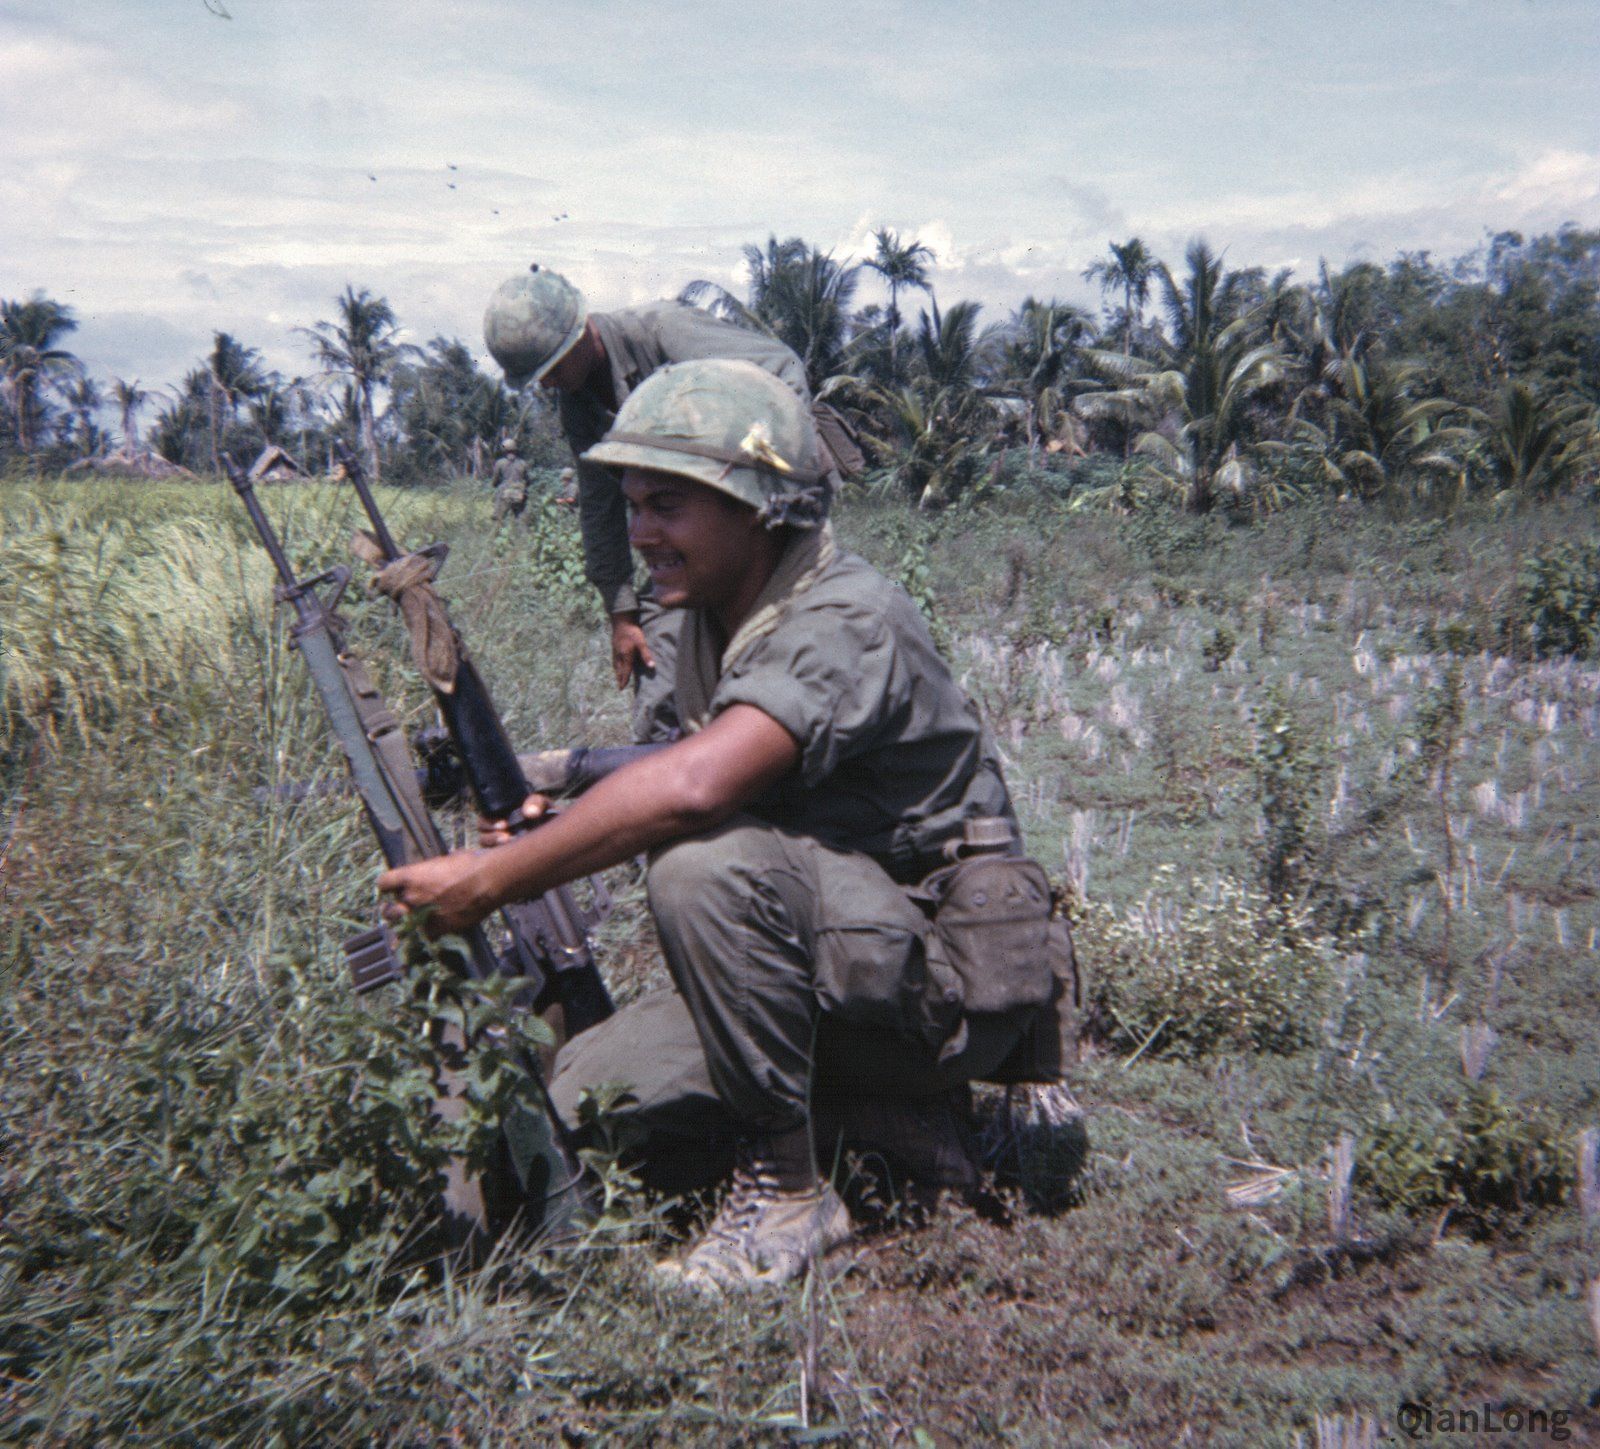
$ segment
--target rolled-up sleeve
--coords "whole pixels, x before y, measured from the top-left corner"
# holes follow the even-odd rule
[[[908,685],[893,635],[877,617],[841,608],[808,615],[805,630],[781,629],[759,643],[721,679],[711,701],[712,716],[738,702],[754,706],[783,726],[801,747],[800,776],[807,788],[816,786],[844,762],[878,743],[907,707]]]

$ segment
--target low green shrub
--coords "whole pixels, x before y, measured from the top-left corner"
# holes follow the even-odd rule
[[[1589,542],[1563,545],[1549,552],[1528,557],[1522,563],[1517,576],[1517,597],[1527,639],[1537,658],[1563,654],[1587,659],[1600,653],[1600,544]]]
[[[1204,642],[1201,651],[1203,667],[1207,672],[1217,673],[1223,664],[1233,656],[1237,646],[1237,636],[1225,625],[1219,625]]]
[[[922,613],[937,646],[944,652],[949,652],[951,641],[941,610],[938,593],[934,582],[928,542],[919,536],[908,541],[893,571],[893,575]]]
[[[507,526],[512,545],[525,558],[527,572],[541,602],[570,618],[589,607],[593,592],[586,581],[575,510],[558,502],[551,491],[534,491],[518,524]]]
[[[1309,915],[1293,905],[1278,902],[1240,882],[1223,879],[1208,885],[1193,880],[1182,894],[1172,895],[1174,866],[1160,866],[1155,887],[1132,910],[1120,914],[1106,907],[1089,906],[1079,926],[1079,950],[1091,968],[1091,1027],[1114,1047],[1147,1055],[1195,1058],[1226,1049],[1292,1052],[1316,1039],[1333,973],[1332,947],[1312,930]]]
[[[1301,739],[1301,730],[1282,688],[1271,686],[1251,713],[1254,728],[1253,765],[1263,824],[1261,870],[1268,892],[1275,900],[1285,898],[1298,888],[1311,851],[1311,820],[1317,785],[1317,765]]]
[[[1355,1181],[1381,1205],[1416,1215],[1447,1214],[1452,1222],[1475,1236],[1486,1237],[1525,1218],[1532,1210],[1564,1202],[1572,1186],[1571,1154],[1551,1114],[1505,1103],[1494,1090],[1472,1083],[1457,1110],[1448,1117],[1400,1116],[1370,1128],[1358,1150]]]

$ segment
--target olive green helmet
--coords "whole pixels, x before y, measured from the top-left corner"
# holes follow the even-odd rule
[[[634,467],[674,474],[713,487],[758,510],[769,526],[815,527],[826,515],[830,495],[808,406],[789,387],[753,363],[741,360],[703,359],[659,368],[625,399],[609,433],[583,455],[585,461],[621,468]]]
[[[517,390],[531,380],[538,381],[576,344],[587,323],[587,308],[582,294],[560,274],[542,268],[535,262],[529,270],[503,282],[492,295],[484,316],[484,335],[486,347],[505,372],[508,385]]]

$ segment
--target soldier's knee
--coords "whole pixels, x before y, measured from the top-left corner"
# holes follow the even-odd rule
[[[658,922],[677,919],[685,908],[703,907],[707,891],[717,887],[719,877],[737,861],[723,847],[718,835],[687,837],[660,849],[653,855],[647,871],[646,882],[649,905]]]
[[[722,899],[742,899],[748,895],[751,879],[765,877],[773,863],[775,841],[771,829],[741,818],[709,832],[681,839],[657,851],[651,859],[646,879],[648,901],[659,928],[669,929],[687,913],[714,912]]]

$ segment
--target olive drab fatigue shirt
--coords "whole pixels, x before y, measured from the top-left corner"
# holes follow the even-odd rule
[[[978,816],[1015,818],[996,754],[975,706],[956,682],[931,637],[921,611],[905,592],[857,556],[840,552],[809,587],[788,602],[778,626],[739,655],[717,682],[708,710],[710,718],[736,703],[753,705],[785,727],[801,746],[799,769],[748,809],[760,819],[831,846],[870,855],[900,884],[913,884],[944,863],[944,843],[961,838],[964,820]]]
[[[615,401],[618,406],[652,373],[664,365],[708,358],[752,361],[792,388],[803,401],[810,403],[804,366],[794,351],[769,337],[729,323],[687,304],[668,301],[592,315],[607,357]],[[586,576],[597,589],[608,615],[638,609],[625,503],[617,470],[582,460],[582,454],[604,437],[616,415],[588,394],[560,394],[559,420],[577,461],[579,510]]]

